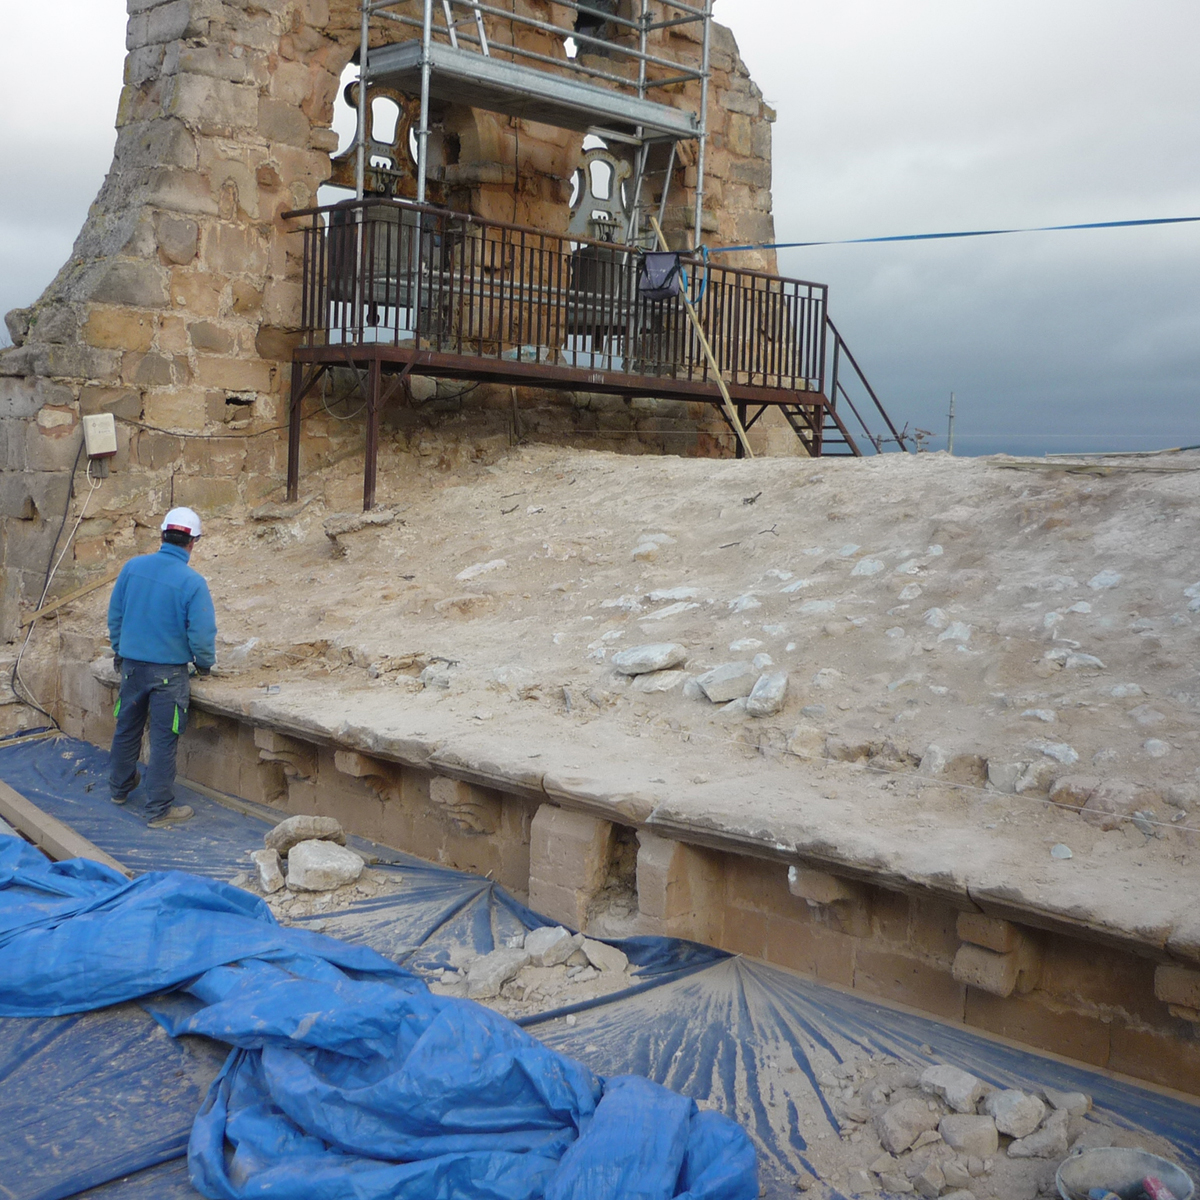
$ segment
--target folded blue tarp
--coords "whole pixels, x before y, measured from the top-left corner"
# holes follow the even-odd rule
[[[276,923],[265,903],[229,885],[175,872],[147,874],[132,882],[96,863],[52,863],[16,838],[0,838],[0,1017],[42,1017],[88,1011],[139,998],[171,1035],[199,1034],[234,1047],[193,1125],[189,1149],[191,1180],[205,1196],[240,1200],[267,1196],[290,1200],[425,1200],[440,1196],[485,1197],[489,1200],[606,1200],[625,1197],[641,1200],[750,1200],[758,1194],[754,1149],[738,1125],[640,1077],[602,1079],[481,1005],[431,995],[420,979],[370,949]]]

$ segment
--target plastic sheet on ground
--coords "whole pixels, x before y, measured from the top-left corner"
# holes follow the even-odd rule
[[[757,1147],[763,1186],[770,1200],[794,1200],[793,1172],[806,1163],[816,1138],[837,1136],[837,1123],[822,1103],[815,1079],[829,1064],[865,1051],[890,1054],[919,1068],[931,1062],[953,1062],[995,1084],[1034,1090],[1047,1086],[1090,1093],[1099,1112],[1117,1124],[1168,1139],[1185,1169],[1200,1172],[1200,1108],[1187,1102],[998,1042],[966,1029],[907,1014],[754,962],[668,939],[632,939],[620,945],[641,968],[637,987],[576,1009],[573,1026],[561,1014],[522,1021],[534,1036],[606,1076],[643,1075],[739,1120]],[[197,820],[143,842],[131,822],[117,821],[102,784],[108,755],[82,743],[62,740],[0,750],[0,777],[120,859],[158,866],[189,859],[194,871],[226,879],[246,866],[246,850],[259,844],[270,815],[261,820],[196,797]],[[308,927],[373,948],[418,970],[445,962],[456,947],[485,953],[513,933],[544,922],[492,883],[388,852],[400,863],[401,890],[355,904],[347,911],[312,918]],[[194,1200],[195,1194],[177,1160],[80,1193],[93,1200]],[[0,1122],[0,1162],[9,1151],[11,1127]],[[41,1100],[30,1095],[25,1117],[32,1125]],[[800,1109],[823,1114],[811,1126],[800,1125]],[[81,1104],[80,1128],[89,1117]],[[840,1196],[829,1188],[816,1195]]]
[[[431,995],[421,980],[368,948],[277,924],[263,901],[229,885],[177,872],[149,873],[130,882],[108,868],[81,859],[55,865],[17,838],[0,838],[0,1016],[46,1017],[88,1011],[138,998],[172,1036],[204,1035],[234,1047],[192,1125],[187,1156],[192,1183],[205,1195],[223,1200],[419,1200],[439,1195],[496,1200],[603,1200],[623,1196],[657,1200],[752,1200],[758,1193],[755,1151],[739,1126],[641,1077],[601,1079],[580,1063],[558,1054],[499,1015],[471,1002]],[[44,1144],[7,1147],[7,1188],[21,1200],[41,1194]],[[160,1147],[146,1153],[148,1165],[165,1157]],[[97,1182],[93,1164],[78,1182]]]

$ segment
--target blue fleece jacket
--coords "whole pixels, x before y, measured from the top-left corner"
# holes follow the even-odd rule
[[[121,569],[107,610],[110,638],[114,653],[121,658],[154,663],[182,665],[194,661],[198,669],[206,670],[214,665],[216,628],[214,608],[206,581],[188,565],[189,554],[184,548],[164,543],[157,553],[134,557]]]

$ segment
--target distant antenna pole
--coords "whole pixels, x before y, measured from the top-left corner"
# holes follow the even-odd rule
[[[954,455],[955,402],[956,403],[955,393],[952,391],[950,395],[950,401],[948,423],[947,449],[949,454]]]

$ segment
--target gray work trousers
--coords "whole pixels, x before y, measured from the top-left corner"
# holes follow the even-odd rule
[[[165,813],[173,803],[178,739],[186,727],[190,688],[187,666],[123,660],[120,689],[116,712],[117,723],[110,754],[109,786],[113,799],[124,799],[135,785],[137,761],[146,724],[149,719],[150,756],[145,780],[147,812],[151,820]]]

